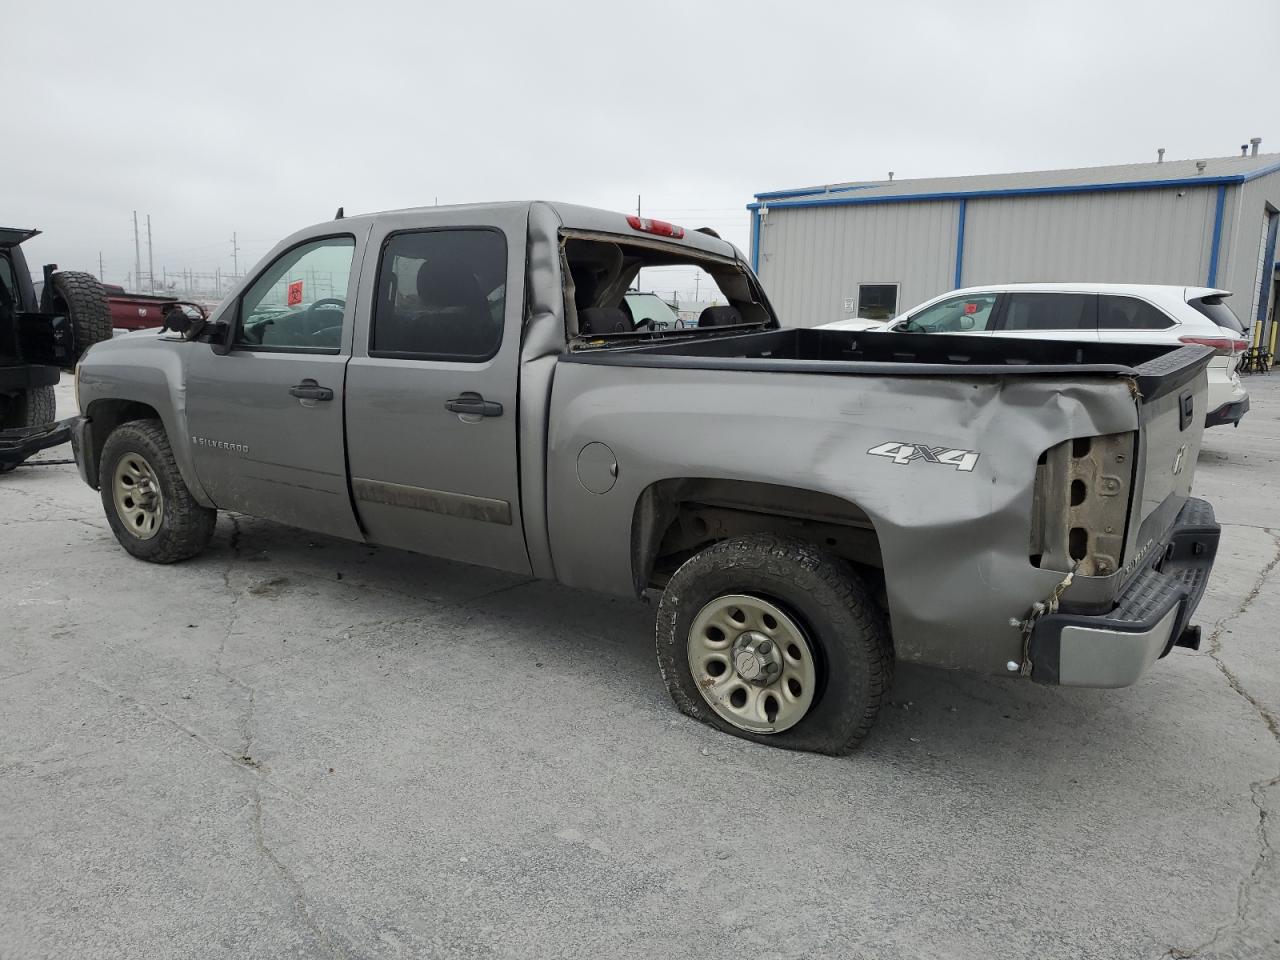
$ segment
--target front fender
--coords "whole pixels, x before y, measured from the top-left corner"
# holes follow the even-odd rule
[[[215,506],[200,482],[192,456],[186,409],[187,359],[192,349],[208,349],[207,345],[188,342],[172,336],[149,333],[127,335],[95,345],[82,359],[79,367],[78,392],[81,413],[87,418],[84,443],[94,459],[84,467],[85,472],[96,477],[97,458],[109,432],[118,421],[112,413],[127,404],[139,404],[152,410],[164,427],[180,472],[194,499],[206,508]]]

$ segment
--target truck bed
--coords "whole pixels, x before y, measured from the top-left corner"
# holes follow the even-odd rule
[[[1195,376],[1212,351],[1198,346],[1175,348],[1157,344],[1133,344],[922,334],[885,333],[803,328],[788,328],[741,334],[701,335],[660,334],[642,342],[580,350],[562,357],[562,361],[616,366],[874,376],[1000,376],[1106,375],[1133,378],[1140,394],[1149,399],[1175,389]]]

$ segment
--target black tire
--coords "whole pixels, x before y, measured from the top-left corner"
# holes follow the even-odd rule
[[[894,660],[886,619],[862,580],[847,563],[801,540],[767,534],[759,534],[723,541],[706,548],[684,563],[668,583],[659,606],[655,631],[659,666],[668,690],[680,711],[728,733],[770,746],[836,755],[851,751],[866,737],[891,686]],[[764,598],[786,612],[800,626],[817,662],[817,688],[806,714],[789,729],[763,734],[746,731],[721,718],[704,698],[690,668],[688,648],[691,625],[701,610],[715,599],[732,593]]]
[[[53,386],[41,386],[20,391],[5,402],[5,398],[0,397],[0,404],[4,404],[3,412],[0,416],[0,429],[22,428],[42,425],[54,421],[56,417],[56,398]]]
[[[162,424],[156,420],[137,420],[120,425],[107,438],[100,461],[99,484],[104,510],[117,540],[133,556],[150,562],[165,564],[186,560],[202,552],[212,538],[218,512],[194,501],[179,471]],[[153,535],[144,538],[135,533],[117,508],[114,491],[116,470],[123,459],[140,457],[155,475],[160,494],[160,521]]]
[[[52,274],[53,305],[55,312],[64,313],[70,318],[74,330],[77,361],[93,344],[112,338],[112,329],[109,306],[103,285],[92,274],[75,271],[63,271]]]
[[[52,422],[56,415],[56,400],[53,386],[41,386],[20,391],[12,396],[0,396],[0,429],[21,428],[36,426]],[[0,474],[8,473],[17,468],[18,463],[0,463]]]

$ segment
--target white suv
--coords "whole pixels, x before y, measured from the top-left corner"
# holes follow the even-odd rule
[[[878,332],[943,333],[1045,339],[1157,343],[1191,343],[1212,346],[1216,352],[1209,367],[1207,426],[1237,424],[1249,407],[1248,395],[1235,370],[1249,345],[1241,323],[1224,301],[1229,291],[1199,287],[1089,283],[997,284],[952,291],[929,300],[905,314],[869,329]],[[823,326],[838,329],[863,329],[866,321],[838,321]]]

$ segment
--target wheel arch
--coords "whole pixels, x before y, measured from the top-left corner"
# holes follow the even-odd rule
[[[631,535],[632,571],[637,593],[662,585],[683,559],[718,541],[756,533],[777,533],[806,539],[853,564],[876,581],[882,580],[883,562],[874,518],[856,502],[832,494],[801,487],[753,481],[706,478],[671,478],[652,483],[642,491],[634,504]]]
[[[159,421],[174,451],[175,460],[183,479],[195,500],[203,506],[216,506],[207,496],[194,475],[189,459],[176,443],[176,438],[170,424],[156,407],[144,401],[118,397],[109,397],[92,400],[85,409],[86,425],[82,455],[85,459],[84,473],[94,489],[99,489],[98,477],[103,449],[111,433],[123,424],[133,421],[151,419]]]

